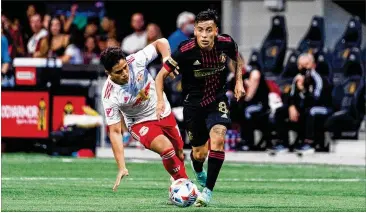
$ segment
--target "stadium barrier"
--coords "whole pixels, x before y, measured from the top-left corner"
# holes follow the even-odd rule
[[[98,77],[104,73],[100,66],[96,65],[63,65],[59,59],[50,58],[46,59],[40,58],[15,58],[13,62],[16,86],[13,88],[2,88],[2,140],[8,147],[12,147],[16,150],[22,150],[23,146],[28,143],[36,144],[40,143],[48,145],[48,152],[50,147],[55,147],[55,143],[59,142],[61,138],[57,137],[53,134],[59,131],[64,133],[71,130],[64,127],[64,117],[68,123],[73,121],[74,125],[66,125],[75,129],[85,129],[85,118],[89,121],[84,115],[82,125],[80,125],[65,115],[83,115],[91,110],[84,107],[87,106],[94,108],[98,106],[97,95],[97,83]],[[93,122],[97,125],[90,127],[94,131],[86,131],[82,134],[94,135],[88,139],[88,144],[75,140],[73,145],[77,145],[75,149],[80,149],[84,147],[91,147],[94,152],[96,145],[99,141],[100,128],[95,126],[100,125],[102,119],[100,115],[96,115]]]

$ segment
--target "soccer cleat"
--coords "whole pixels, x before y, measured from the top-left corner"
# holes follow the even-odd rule
[[[196,179],[201,186],[204,187],[206,186],[207,174],[205,170],[204,171],[204,167],[202,171],[203,172],[196,172],[194,169],[192,159],[191,162],[191,166],[194,174],[196,178]]]
[[[206,207],[209,203],[211,201],[212,195],[212,191],[209,189],[205,187],[202,192],[197,198],[194,204],[195,207]]]

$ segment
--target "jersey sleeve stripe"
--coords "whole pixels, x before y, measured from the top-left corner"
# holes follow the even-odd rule
[[[230,37],[218,36],[218,41],[229,42],[233,41],[232,40]]]

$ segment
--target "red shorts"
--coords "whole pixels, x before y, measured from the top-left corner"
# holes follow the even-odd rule
[[[164,135],[170,140],[172,144],[175,149],[183,149],[184,144],[181,137],[180,132],[173,113],[170,114],[170,115],[164,118],[159,121],[155,120],[156,121],[148,121],[132,125],[131,130],[131,135],[148,149],[150,149],[151,142],[159,135]]]

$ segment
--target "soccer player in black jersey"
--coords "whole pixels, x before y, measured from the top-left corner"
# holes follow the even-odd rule
[[[211,199],[213,189],[225,157],[224,146],[224,140],[227,128],[231,123],[228,106],[228,101],[225,94],[227,90],[226,86],[226,80],[228,72],[227,63],[234,63],[236,70],[236,75],[235,98],[238,100],[245,95],[242,78],[242,69],[243,63],[238,52],[237,43],[228,35],[218,35],[218,29],[217,24],[218,18],[215,11],[209,9],[199,13],[195,19],[194,38],[182,42],[178,48],[164,64],[156,78],[156,88],[158,97],[157,114],[158,118],[164,110],[163,93],[163,81],[171,72],[182,73],[182,87],[184,100],[183,103],[184,109],[183,114],[190,143],[192,147],[191,158],[193,170],[200,185],[204,187],[202,192],[195,202],[195,206],[207,206]],[[208,164],[207,173],[203,168],[203,164],[208,154]]]

